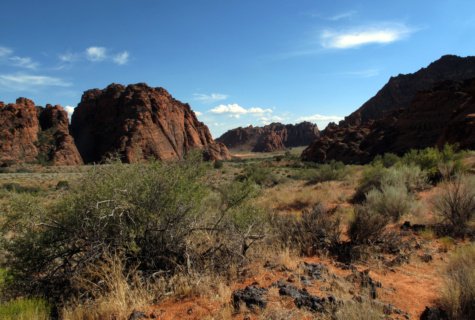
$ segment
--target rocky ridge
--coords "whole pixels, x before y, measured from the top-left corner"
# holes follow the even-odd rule
[[[402,154],[413,148],[418,149],[433,146],[440,146],[446,143],[457,143],[463,148],[474,148],[473,105],[474,94],[475,74],[475,57],[462,58],[454,56],[444,56],[439,60],[413,74],[403,75],[393,78],[372,98],[359,109],[338,124],[330,124],[321,134],[302,154],[302,159],[306,161],[326,162],[332,160],[342,161],[346,163],[366,163],[372,160],[374,156],[388,152]]]
[[[285,125],[280,123],[274,123],[261,127],[249,126],[245,128],[241,127],[234,129],[228,131],[216,140],[225,144],[228,148],[242,151],[263,152],[270,152],[284,150],[291,147],[306,146],[319,137],[319,131],[317,125],[309,122],[303,122],[295,125],[289,124]]]

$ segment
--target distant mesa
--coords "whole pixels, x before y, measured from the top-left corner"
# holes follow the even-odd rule
[[[367,163],[377,155],[389,152],[402,154],[411,149],[419,149],[434,146],[441,146],[446,143],[457,143],[462,148],[475,148],[475,57],[462,57],[447,55],[415,73],[393,77],[389,81],[378,93],[361,107],[338,124],[330,124],[321,134],[302,154],[302,159],[307,161],[326,162],[332,160],[338,160],[347,163]]]
[[[125,162],[132,163],[149,159],[168,160],[182,159],[190,150],[199,149],[207,160],[230,159],[228,149],[222,144],[214,141],[206,125],[198,121],[190,106],[174,99],[164,88],[152,88],[144,84],[126,85],[112,84],[103,90],[93,89],[85,92],[80,103],[74,111],[70,126],[66,111],[60,106],[48,105],[44,108],[35,106],[34,102],[25,98],[20,98],[13,104],[0,103],[0,166],[6,166],[23,163],[36,163],[56,165],[78,165],[84,163],[99,163],[108,158],[116,156]]]
[[[312,142],[319,137],[319,131],[317,125],[309,122],[303,122],[295,125],[289,124],[285,125],[280,123],[274,123],[261,127],[249,126],[245,128],[241,127],[227,131],[215,141],[221,142],[229,148],[238,151],[267,152],[280,151],[292,147],[307,146]]]
[[[0,102],[0,166],[6,166],[21,163],[35,162],[38,163],[49,163],[55,165],[77,165],[82,164],[82,160],[76,147],[73,139],[69,133],[69,123],[66,111],[60,106],[55,106],[47,105],[45,108],[36,106],[33,101],[25,98],[18,98],[15,103],[7,104]]]
[[[175,99],[163,88],[152,88],[142,83],[125,86],[118,84],[112,84],[103,90],[95,89],[89,90],[84,93],[80,102],[73,114],[71,124],[71,131],[79,151],[85,163],[100,162],[112,155],[118,155],[124,162],[133,163],[149,159],[168,160],[182,159],[191,149],[199,149],[203,151],[206,158],[210,160],[230,159],[228,149],[223,145],[214,141],[206,125],[198,121],[190,106]]]

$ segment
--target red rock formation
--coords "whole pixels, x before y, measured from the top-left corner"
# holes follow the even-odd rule
[[[261,127],[255,127],[251,126],[244,128],[240,127],[235,129],[229,130],[216,140],[223,143],[229,148],[243,151],[264,152],[269,152],[283,150],[290,147],[304,146],[308,145],[319,136],[319,131],[316,125],[308,122],[303,122],[295,125],[284,125],[280,123],[274,123]]]
[[[164,88],[152,88],[144,84],[141,83],[127,86],[112,84],[103,90],[95,89],[85,92],[72,117],[71,130],[80,153],[86,163],[99,162],[112,155],[117,154],[126,162],[137,162],[147,159],[155,158],[161,160],[182,159],[187,152],[193,149],[201,149],[206,157],[213,160],[230,158],[227,148],[221,144],[214,142],[206,125],[198,121],[190,106],[174,99]]]
[[[446,143],[457,144],[464,149],[475,149],[475,78],[463,81],[446,81],[436,86],[432,90],[422,91],[417,94],[408,108],[398,110],[379,120],[367,122],[358,126],[345,125],[345,127],[334,125],[328,127],[325,131],[323,136],[303,152],[302,159],[323,162],[330,160],[337,160],[349,163],[365,163],[371,161],[376,155],[391,152],[401,155],[411,149],[419,149],[436,146],[441,147]]]
[[[41,131],[39,134],[45,141],[39,145],[40,153],[46,156],[46,161],[54,165],[79,165],[83,163],[79,153],[72,137],[69,133],[69,121],[67,113],[61,106],[57,105],[56,106],[48,105],[44,108],[39,108],[39,122],[41,127]]]
[[[39,126],[36,108],[32,100],[24,98],[18,98],[15,104],[9,104],[5,105],[1,102],[0,109],[0,165],[7,165],[25,162],[35,162],[39,152],[36,146],[38,138]]]
[[[45,109],[35,106],[34,102],[25,98],[18,98],[15,104],[11,104],[5,105],[0,102],[0,165],[10,165],[20,163],[34,163],[38,162],[42,163],[46,162],[55,165],[75,165],[83,163],[69,133],[67,113],[59,106],[49,106]]]
[[[323,131],[319,139],[315,140],[302,154],[302,160],[309,161],[323,162],[331,160],[337,160],[349,163],[368,163],[375,155],[390,152],[402,154],[412,148],[424,148],[430,146],[440,145],[446,142],[453,143],[459,143],[463,147],[469,147],[471,143],[468,135],[472,132],[470,128],[471,118],[466,118],[469,102],[463,99],[471,96],[470,81],[462,84],[458,82],[475,77],[475,57],[462,58],[454,56],[446,56],[413,74],[399,76],[391,79],[379,92],[359,109],[337,125],[333,124]],[[461,97],[456,88],[465,90]],[[465,132],[464,137],[457,132]],[[454,120],[458,126],[451,124]]]

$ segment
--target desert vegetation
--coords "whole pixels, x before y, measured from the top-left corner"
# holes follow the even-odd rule
[[[37,166],[28,167],[28,172],[11,171],[0,174],[2,240],[0,262],[1,317],[7,319],[119,319],[161,317],[158,310],[168,310],[163,319],[178,317],[186,306],[185,318],[231,319],[244,317],[271,319],[315,318],[320,319],[381,319],[384,315],[396,320],[406,316],[417,317],[428,307],[427,312],[445,312],[450,319],[470,319],[473,315],[473,244],[475,201],[473,178],[465,163],[473,157],[470,153],[460,153],[447,146],[442,150],[431,149],[411,152],[401,157],[392,154],[380,156],[366,166],[346,165],[336,162],[318,165],[302,162],[290,153],[275,156],[209,163],[202,160],[200,153],[192,153],[183,161],[125,164],[115,161],[100,166],[84,166],[63,171]],[[392,284],[391,274],[409,277],[408,281],[419,281],[425,286],[427,299],[418,304],[397,298],[407,293],[404,285]],[[435,278],[425,279],[426,275],[441,269],[447,270]]]

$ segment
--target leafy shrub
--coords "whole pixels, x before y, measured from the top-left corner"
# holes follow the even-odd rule
[[[448,312],[451,319],[458,320],[475,319],[475,244],[470,245],[459,249],[451,258],[445,272],[445,283],[442,292],[442,298],[441,300],[442,308]]]
[[[402,157],[402,162],[408,165],[412,164],[417,166],[427,173],[429,179],[432,183],[436,183],[442,179],[444,174],[448,176],[448,177],[453,176],[463,171],[463,166],[461,161],[462,153],[456,152],[456,146],[446,144],[442,150],[435,148],[427,148],[420,150],[411,150]],[[440,168],[443,168],[443,172],[441,172]]]
[[[381,190],[373,189],[366,196],[365,207],[372,211],[381,215],[395,222],[398,221],[401,216],[409,212],[414,206],[414,199],[408,192],[405,185],[390,185],[385,183],[381,186]]]
[[[235,178],[239,181],[243,181],[247,180],[253,182],[258,185],[265,187],[271,187],[277,185],[279,181],[278,177],[272,172],[271,168],[262,165],[252,164],[245,167],[242,174]]]
[[[118,163],[97,167],[87,174],[80,185],[47,210],[35,207],[33,201],[29,206],[23,200],[8,213],[4,228],[11,231],[12,238],[4,239],[8,265],[14,277],[13,289],[32,294],[44,294],[49,297],[66,297],[77,292],[72,285],[72,278],[84,274],[88,266],[100,263],[106,255],[116,254],[124,258],[125,271],[135,268],[145,277],[158,273],[168,275],[178,272],[192,272],[196,270],[215,272],[224,272],[232,265],[238,265],[244,261],[247,248],[258,239],[262,228],[256,216],[247,211],[246,201],[255,191],[254,184],[248,181],[240,182],[213,192],[203,182],[206,168],[196,156],[187,160],[175,163],[158,163],[129,165]]]
[[[388,218],[385,216],[373,210],[369,207],[364,205],[357,205],[355,208],[355,214],[354,219],[350,222],[348,230],[348,235],[350,239],[352,244],[356,245],[360,245],[371,244],[380,240],[384,231],[384,230],[388,223]]]
[[[213,165],[214,169],[219,169],[223,168],[224,164],[222,160],[216,160]]]
[[[347,176],[348,172],[347,167],[341,162],[332,161],[327,164],[321,164],[317,167],[313,177],[308,181],[311,183],[316,183],[328,181],[336,181],[343,180]]]
[[[352,199],[352,203],[362,203],[366,198],[366,196],[372,189],[381,190],[383,185],[390,186],[405,186],[408,192],[413,193],[413,192],[423,190],[427,185],[427,176],[420,168],[414,165],[397,165],[390,168],[385,168],[379,164],[375,166],[370,166],[365,169],[361,180]]]
[[[279,240],[284,246],[298,249],[302,255],[313,255],[320,251],[327,251],[340,242],[341,231],[340,228],[340,220],[327,211],[321,204],[317,204],[312,210],[304,210],[301,217],[289,216],[278,216],[274,217],[274,226],[276,227]]]
[[[402,159],[395,154],[391,153],[386,153],[383,155],[378,155],[373,159],[372,164],[374,166],[378,166],[378,165],[382,166],[386,168],[389,168],[396,165],[396,164],[400,163],[401,160]]]
[[[440,193],[435,196],[432,202],[435,210],[442,218],[444,222],[449,224],[455,235],[463,235],[466,231],[468,222],[475,216],[475,180],[473,177],[459,176],[447,181]]]

